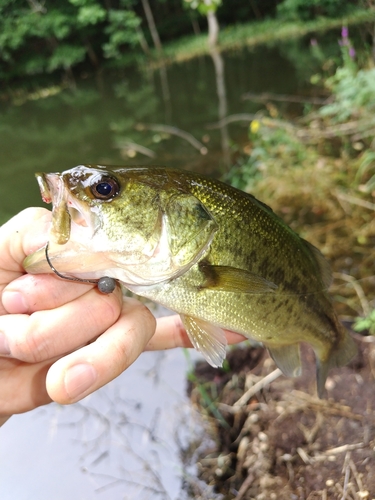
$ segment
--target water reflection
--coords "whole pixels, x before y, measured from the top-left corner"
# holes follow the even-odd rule
[[[217,130],[209,130],[208,126],[227,114],[253,113],[262,108],[262,103],[243,101],[241,97],[246,92],[273,92],[295,94],[299,85],[293,66],[276,49],[263,47],[261,51],[244,51],[223,56],[218,53],[166,69],[162,84],[158,74],[135,69],[104,78],[98,86],[96,81],[77,82],[77,90],[68,89],[46,99],[27,102],[20,106],[11,106],[3,103],[0,107],[0,148],[3,160],[1,167],[2,182],[0,186],[0,218],[4,220],[25,206],[40,204],[38,189],[32,177],[35,171],[55,171],[64,170],[80,163],[132,164],[136,163],[161,164],[217,174],[226,169],[230,161],[230,144],[247,140],[247,126],[237,124],[223,126]],[[136,127],[141,123],[171,126],[190,134],[207,148],[207,155],[202,155],[186,140],[173,134]],[[144,147],[144,151],[129,147],[118,147],[123,143],[137,144]],[[276,81],[274,74],[282,71],[282,77]],[[145,155],[145,150],[154,152]]]
[[[111,500],[126,498],[145,500],[157,499],[168,500],[182,500],[187,497],[181,490],[183,481],[188,482],[195,472],[194,466],[184,463],[181,458],[191,441],[204,442],[199,416],[194,412],[187,401],[185,383],[186,364],[182,352],[177,350],[164,353],[144,353],[135,365],[112,383],[75,405],[64,407],[54,404],[23,415],[13,417],[0,429],[0,479],[2,500],[50,499],[61,500],[68,498]]]
[[[167,71],[167,68],[165,64],[162,64],[159,69],[161,85],[163,101],[164,102],[165,118],[166,123],[170,123],[172,116],[172,112],[171,97],[169,87]]]
[[[218,116],[220,125],[219,127],[221,135],[221,144],[223,156],[223,161],[226,168],[229,169],[231,161],[230,160],[229,132],[227,123],[223,119],[227,116],[228,112],[224,67],[224,61],[222,55],[216,47],[213,47],[210,52],[214,64],[216,80],[216,85],[218,100]]]

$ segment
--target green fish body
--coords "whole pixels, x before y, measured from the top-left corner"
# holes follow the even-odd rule
[[[221,366],[225,355],[226,340],[223,329],[234,331],[263,343],[283,373],[289,376],[298,376],[301,371],[299,344],[305,342],[311,345],[316,355],[318,393],[322,395],[328,371],[333,367],[345,365],[356,353],[355,343],[338,320],[327,292],[331,279],[328,264],[318,250],[291,230],[269,207],[250,195],[218,181],[191,172],[155,167],[109,167],[82,165],[59,174],[37,174],[43,200],[54,203],[48,255],[58,272],[85,279],[109,276],[119,280],[130,290],[178,312],[193,344],[213,366]],[[25,259],[24,267],[29,273],[52,272],[44,257],[46,252],[42,249]]]

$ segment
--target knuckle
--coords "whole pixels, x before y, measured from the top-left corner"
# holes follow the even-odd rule
[[[126,302],[128,302],[129,306],[128,305],[129,311],[134,311],[134,312],[137,316],[141,316],[145,321],[149,321],[153,316],[150,310],[144,303],[139,300],[135,299],[131,298],[133,299],[126,299]]]
[[[18,337],[12,349],[12,354],[16,357],[27,362],[34,363],[49,359],[51,357],[49,345],[46,340],[46,333],[37,318],[33,318],[31,314],[29,323],[24,330]]]
[[[148,307],[143,304],[139,302],[138,305],[138,314],[143,322],[145,327],[155,330],[156,326],[156,320],[154,316],[151,312]]]
[[[129,308],[126,312],[131,315],[130,322],[127,323],[126,331],[123,332],[116,347],[116,361],[119,367],[120,365],[122,371],[130,366],[141,353],[154,333],[156,328],[156,320],[150,310],[145,305],[138,301],[132,299],[128,302],[126,299],[125,308]]]
[[[121,312],[121,308],[122,302],[121,295],[114,293],[113,294],[101,295],[101,300],[104,305],[105,309],[105,316],[109,324],[113,324],[118,318]]]

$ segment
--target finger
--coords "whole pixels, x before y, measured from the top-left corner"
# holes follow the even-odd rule
[[[155,331],[155,319],[146,307],[133,299],[125,299],[119,320],[94,342],[57,361],[50,369],[47,376],[47,391],[52,399],[61,404],[69,404],[79,400],[101,387],[119,375],[134,362],[141,353]]]
[[[5,287],[2,294],[2,302],[5,312],[12,314],[30,314],[37,311],[52,309],[56,308],[81,296],[94,287],[92,284],[77,283],[70,281],[64,281],[53,274],[49,275],[32,275],[26,274],[18,278]]]
[[[178,347],[193,347],[190,341],[179,315],[174,315],[170,316],[164,317],[158,319],[155,334],[147,345],[145,350],[159,350],[170,349]],[[240,334],[226,330],[225,333],[229,344],[237,344],[247,339]]]
[[[0,385],[0,401],[1,415],[5,416],[28,411],[52,401],[48,394],[46,388],[46,376],[52,361],[35,364],[26,364],[14,359],[1,359],[0,376],[2,381]]]
[[[29,208],[24,210],[11,219],[0,228],[0,241],[1,267],[5,270],[22,274],[24,273],[22,263],[26,256],[44,246],[47,240],[47,236],[51,218],[51,212],[42,208]]]
[[[51,216],[50,212],[42,208],[30,208],[21,212],[6,223],[0,227],[0,253],[1,257],[0,266],[0,294],[6,285],[25,273],[22,264],[26,256],[41,247],[46,243]],[[5,314],[6,311],[0,301],[0,314]]]
[[[8,355],[25,362],[34,363],[50,359],[56,356],[60,356],[85,344],[95,338],[116,322],[121,312],[122,299],[121,288],[117,286],[113,293],[104,295],[94,288],[75,300],[52,310],[38,311],[30,315],[23,314],[5,315],[0,317],[0,345],[5,355],[8,350]]]

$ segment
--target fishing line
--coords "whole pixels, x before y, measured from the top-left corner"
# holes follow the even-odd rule
[[[116,286],[116,280],[110,277],[106,276],[96,280],[78,278],[64,275],[59,272],[53,265],[49,257],[48,252],[49,242],[46,243],[45,250],[45,254],[47,262],[53,272],[59,277],[63,279],[77,282],[86,283],[97,284],[98,288],[101,293],[108,294],[113,292]]]

